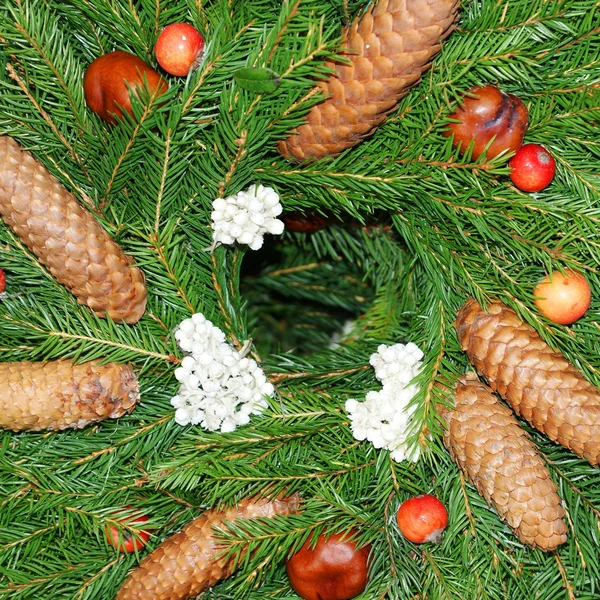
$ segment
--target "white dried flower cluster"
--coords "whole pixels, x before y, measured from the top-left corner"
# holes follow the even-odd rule
[[[230,245],[236,242],[248,245],[253,251],[262,248],[265,233],[274,234],[281,234],[284,229],[284,222],[276,218],[283,211],[279,196],[274,189],[260,185],[252,185],[245,191],[239,191],[237,195],[224,198],[218,198],[213,201],[213,211],[211,215],[213,223],[213,234],[214,244],[220,243]]]
[[[199,313],[183,321],[175,332],[175,337],[181,349],[189,355],[182,359],[181,366],[175,370],[175,376],[181,384],[178,394],[171,399],[172,406],[176,409],[175,420],[179,425],[198,424],[211,431],[232,432],[237,426],[247,424],[250,420],[250,414],[260,414],[268,405],[265,396],[273,396],[274,388],[255,361],[243,356],[225,341],[225,333]]]
[[[414,343],[389,345],[380,345],[377,352],[371,356],[370,363],[375,369],[376,376],[382,383],[382,390],[368,392],[363,403],[350,398],[345,405],[350,417],[353,436],[359,440],[368,440],[377,448],[390,449],[392,459],[399,462],[405,459],[416,461],[420,453],[418,445],[409,447],[407,437],[411,430],[411,425],[416,406],[408,405],[419,389],[416,385],[410,383],[420,371],[422,363],[423,353]]]

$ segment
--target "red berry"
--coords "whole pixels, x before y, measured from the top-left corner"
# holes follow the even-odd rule
[[[298,595],[305,600],[349,600],[362,593],[366,587],[368,580],[368,568],[370,548],[369,544],[357,550],[355,542],[350,541],[346,538],[357,532],[350,531],[344,534],[334,534],[326,539],[323,535],[318,538],[316,546],[310,549],[310,538],[297,553],[287,560],[286,565],[287,572],[291,586]]]
[[[445,507],[438,499],[430,495],[426,494],[410,498],[403,503],[399,508],[397,514],[397,520],[401,533],[410,541],[415,543],[434,542],[440,542],[442,534],[448,523],[448,515]]]
[[[135,536],[130,530],[120,529],[111,524],[106,524],[105,531],[107,542],[122,552],[131,552],[142,549],[148,540],[150,535],[148,531],[143,530],[139,530],[134,526],[139,523],[144,523],[148,521],[148,517],[142,514],[135,516],[120,516],[122,513],[114,513],[112,519],[129,527],[133,527],[135,531]],[[125,509],[132,509],[132,505],[127,505]]]
[[[159,36],[155,46],[155,55],[159,64],[166,72],[176,76],[187,76],[191,69],[199,65],[202,59],[204,47],[204,38],[196,28],[186,23],[174,23],[165,27]]]
[[[517,152],[508,164],[511,169],[510,177],[513,182],[520,190],[528,192],[536,192],[541,190],[548,186],[554,177],[556,168],[556,163],[552,156],[546,149],[539,145],[535,144],[524,144]]]
[[[473,158],[479,158],[487,144],[491,143],[486,152],[486,156],[489,160],[504,151],[515,151],[521,146],[528,123],[528,112],[526,107],[519,98],[511,94],[506,94],[493,85],[488,85],[481,87],[475,87],[468,91],[457,110],[449,117],[460,122],[450,123],[445,133],[446,137],[453,135],[453,147],[460,146],[463,151],[473,142]]]
[[[136,56],[124,51],[114,51],[95,59],[89,66],[85,73],[83,83],[85,99],[89,108],[107,122],[114,123],[116,119],[122,117],[124,109],[132,115],[130,93],[135,93],[147,82],[149,94],[159,95],[165,92],[168,88],[166,81],[146,63]]]
[[[534,290],[535,305],[542,314],[555,323],[566,325],[573,323],[585,314],[591,303],[591,290],[587,279],[581,274],[567,268],[564,272],[554,271],[537,284]]]
[[[0,293],[3,293],[5,289],[6,285],[6,279],[5,272],[0,267]]]

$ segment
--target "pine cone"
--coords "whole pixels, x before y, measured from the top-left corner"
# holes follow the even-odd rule
[[[440,49],[440,42],[451,33],[458,9],[459,0],[379,0],[360,19],[356,19],[344,35],[343,47],[349,49],[343,54],[351,63],[326,63],[327,67],[336,72],[329,79],[318,84],[327,99],[310,110],[307,117],[307,123],[294,130],[289,138],[279,143],[278,150],[283,156],[300,160],[321,158],[327,155],[335,155],[357,144],[374,130],[396,106],[398,102],[421,77],[423,71],[428,68],[433,57]]]
[[[215,528],[223,527],[224,523],[241,519],[270,517],[295,513],[298,509],[298,497],[294,495],[284,500],[248,499],[242,500],[237,506],[223,511],[209,510],[186,525],[183,530],[164,541],[160,546],[142,560],[140,564],[129,576],[117,594],[116,600],[182,600],[193,598],[222,579],[230,575],[234,567],[233,560],[225,558],[217,558],[220,551],[215,542]]]
[[[137,379],[130,366],[113,363],[101,365],[98,360],[76,365],[67,359],[45,362],[14,362],[0,363],[0,380],[2,384],[0,395],[0,427],[15,431],[30,430],[60,430],[68,428],[82,428],[90,423],[109,418],[117,418],[132,411],[139,397],[139,387]]]
[[[461,377],[454,389],[454,410],[438,404],[438,412],[447,426],[443,440],[452,457],[465,475],[476,487],[485,500],[494,507],[501,518],[505,520],[522,542],[545,551],[553,550],[566,541],[567,528],[563,519],[565,512],[561,505],[556,486],[536,448],[509,409],[498,401],[491,389],[478,381],[475,373]]]
[[[490,387],[509,403],[516,412],[549,438],[596,465],[600,462],[600,391],[560,354],[554,351],[545,343],[531,326],[523,322],[513,310],[496,300],[484,311],[475,300],[469,300],[458,312],[455,324],[461,346],[478,372],[485,377]]]
[[[72,292],[80,303],[88,306],[102,317],[107,315],[116,322],[136,323],[144,313],[146,302],[146,292],[143,273],[132,265],[133,260],[124,253],[99,224],[58,181],[51,173],[27,151],[23,151],[13,139],[7,136],[0,136],[0,214],[22,241],[50,271],[55,278]]]

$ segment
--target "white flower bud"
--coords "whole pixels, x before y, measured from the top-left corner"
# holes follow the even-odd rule
[[[173,407],[177,409],[182,407],[185,405],[185,401],[178,395],[177,395],[172,398],[171,398],[170,402]]]
[[[276,219],[270,219],[266,224],[267,231],[271,234],[278,235],[283,233],[285,226],[283,221]]]
[[[280,205],[280,198],[278,194],[271,188],[265,188],[264,203],[267,208],[272,208]]]
[[[205,392],[213,394],[221,390],[222,386],[218,380],[208,378],[203,383],[203,387]]]
[[[274,394],[275,389],[272,383],[268,382],[261,386],[261,391],[264,395],[271,396]]]
[[[209,376],[214,379],[218,379],[220,377],[224,374],[224,369],[223,365],[217,362],[214,362],[210,364],[208,368]]]
[[[228,204],[226,200],[222,198],[216,198],[213,202],[212,206],[215,211],[223,211],[226,209],[227,205]]]
[[[261,226],[265,225],[266,218],[264,214],[264,213],[257,212],[253,212],[250,217],[251,222],[258,226],[260,231]]]
[[[175,369],[174,374],[176,379],[181,382],[184,382],[187,378],[190,372],[180,366],[179,368]]]
[[[191,371],[195,368],[196,364],[197,364],[195,359],[191,356],[187,356],[182,359],[181,364],[181,368],[188,370],[186,371]]]
[[[196,375],[190,374],[187,378],[186,383],[189,387],[194,388],[195,388],[199,387],[200,381],[198,377]]]
[[[242,412],[240,409],[233,417],[233,420],[236,425],[244,425],[249,423],[250,421],[250,414],[246,412]]]
[[[239,236],[238,241],[240,244],[244,244],[249,245],[253,242],[254,238],[255,237],[253,233],[247,230],[246,230]]]
[[[262,200],[258,197],[256,198],[251,200],[248,207],[252,214],[253,213],[264,213],[264,204]]]
[[[263,236],[255,236],[254,240],[250,243],[247,245],[253,250],[259,250],[263,245],[264,241]]]
[[[194,321],[190,318],[188,318],[181,322],[179,326],[177,331],[182,333],[186,335],[192,335],[194,332],[195,327],[194,325]]]
[[[213,357],[209,352],[205,351],[203,353],[196,356],[196,359],[198,363],[201,367],[206,367],[212,363],[213,361]]]
[[[223,235],[230,235],[231,237],[235,237],[232,232],[233,224],[231,221],[223,221],[219,223],[219,227],[218,229],[220,234]]]
[[[223,420],[221,427],[221,432],[226,433],[233,432],[236,428],[236,424],[234,420],[230,418],[227,418]]]
[[[183,337],[183,338],[178,340],[178,344],[181,350],[185,352],[190,352],[193,346],[193,342],[192,339],[187,337]]]
[[[178,408],[175,413],[175,421],[180,425],[184,426],[189,424],[191,416],[189,412],[186,408]]]
[[[231,245],[235,243],[236,239],[229,235],[220,235],[218,240],[216,241],[220,241],[223,244],[227,245]]]

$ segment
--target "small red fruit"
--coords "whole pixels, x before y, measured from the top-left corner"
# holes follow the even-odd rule
[[[309,550],[310,538],[301,549],[286,561],[286,568],[291,586],[298,595],[305,600],[350,600],[364,591],[368,582],[368,569],[370,545],[357,549],[356,543],[347,539],[357,532],[353,530],[343,534],[334,534],[327,538],[323,535],[319,536],[315,547]]]
[[[403,503],[399,508],[397,512],[397,520],[401,533],[410,541],[415,543],[434,542],[440,542],[442,534],[448,523],[448,517],[446,509],[442,502],[433,496],[426,494],[410,498]]]
[[[148,517],[142,514],[138,515],[120,516],[122,513],[116,513],[112,517],[112,519],[134,529],[135,535],[132,531],[125,529],[118,529],[115,525],[107,524],[105,528],[105,532],[107,540],[111,545],[121,551],[128,553],[139,550],[145,546],[148,540],[150,535],[147,530],[139,530],[134,526],[139,523],[144,523],[148,521]],[[130,504],[125,507],[129,512],[133,508]]]
[[[6,285],[6,279],[5,272],[0,267],[0,293],[3,293],[5,289]]]
[[[556,164],[551,154],[543,147],[539,145],[530,143],[522,146],[508,164],[511,169],[510,177],[516,187],[525,192],[536,192],[541,190],[548,186],[554,177],[556,169]]]
[[[135,55],[122,51],[116,51],[104,55],[94,60],[89,66],[84,75],[84,94],[87,105],[104,120],[110,123],[123,116],[123,109],[132,115],[130,92],[135,93],[144,86],[144,78],[147,82],[149,93],[154,96],[164,93],[168,87],[166,81],[147,64]]]
[[[461,122],[450,123],[444,135],[448,137],[453,134],[453,146],[466,150],[472,140],[474,145],[472,156],[476,159],[481,155],[486,145],[493,139],[486,153],[486,157],[490,160],[504,151],[516,151],[521,146],[528,123],[528,112],[526,107],[519,98],[511,94],[506,94],[493,85],[488,85],[481,87],[475,87],[468,91],[461,104],[450,118]]]
[[[186,23],[174,23],[165,27],[159,36],[155,46],[155,56],[160,66],[171,75],[180,76],[187,76],[191,69],[196,67],[201,63],[204,51],[204,38],[196,28]]]
[[[534,289],[535,305],[542,314],[555,323],[566,325],[573,323],[585,314],[591,303],[591,290],[587,279],[579,272],[567,269],[563,272],[554,271],[538,283]]]

